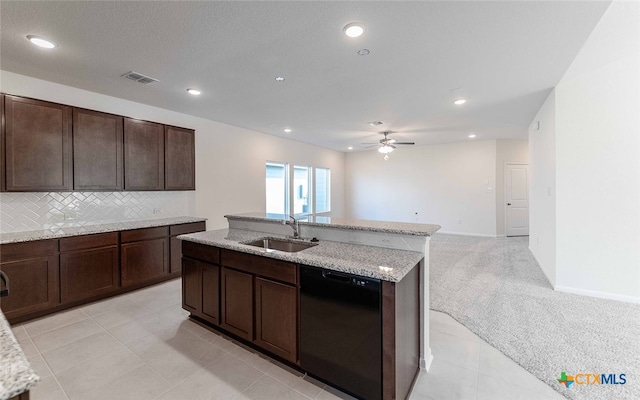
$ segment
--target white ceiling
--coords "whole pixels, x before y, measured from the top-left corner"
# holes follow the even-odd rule
[[[267,2],[136,2],[118,1],[96,2],[30,2],[1,1],[1,69],[264,132],[342,151],[381,138],[375,132],[386,130],[398,131],[392,138],[415,141],[419,145],[465,140],[471,130],[477,134],[476,140],[496,138],[526,138],[527,127],[553,86],[557,84],[611,1],[387,2]],[[40,35],[56,41],[60,47],[53,50],[38,49],[25,39],[28,34]],[[366,34],[354,40],[343,35],[342,27],[353,21],[363,22]],[[158,83],[145,86],[119,76],[131,70],[159,79]],[[196,98],[185,93],[188,87],[200,88],[204,94]],[[466,97],[469,103],[460,107],[451,103],[458,96]],[[382,127],[370,127],[367,121],[385,120]],[[359,56],[358,49],[370,49],[370,55]],[[275,82],[276,75],[287,78],[283,83]],[[285,127],[292,127],[292,133],[282,132]]]

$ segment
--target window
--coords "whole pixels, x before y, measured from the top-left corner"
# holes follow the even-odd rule
[[[296,165],[292,167],[287,163],[266,161],[266,213],[279,218],[283,215],[305,215],[329,212],[331,203],[330,198],[331,194],[330,189],[330,169],[318,167]],[[293,179],[289,178],[292,173]]]
[[[309,214],[312,212],[311,205],[311,167],[305,166],[294,166],[293,175],[294,175],[293,186],[293,191],[294,195],[293,200],[293,215],[305,214]]]
[[[315,212],[317,213],[326,212],[330,211],[330,169],[326,168],[321,168],[319,167],[315,169]]]
[[[271,162],[266,162],[266,214],[289,214],[289,164],[285,163]]]

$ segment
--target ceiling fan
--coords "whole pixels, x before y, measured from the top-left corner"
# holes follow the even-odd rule
[[[385,161],[389,159],[388,154],[392,152],[396,147],[398,145],[414,145],[414,142],[399,142],[394,139],[387,138],[389,137],[387,136],[394,132],[388,131],[380,132],[380,134],[384,135],[384,138],[379,140],[379,143],[361,143],[368,146],[365,147],[370,147],[379,146],[378,151],[379,152],[385,155],[384,159]]]

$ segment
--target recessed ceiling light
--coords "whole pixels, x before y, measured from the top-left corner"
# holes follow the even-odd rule
[[[363,26],[358,23],[351,23],[346,25],[343,29],[344,33],[349,37],[354,38],[361,36],[363,34],[364,30]]]
[[[353,150],[353,146],[349,146],[348,149],[349,150]]]
[[[53,42],[38,36],[32,35],[28,35],[27,38],[30,42],[37,46],[49,49],[57,47],[57,45]]]
[[[196,96],[201,94],[201,91],[198,90],[193,88],[190,88],[186,89],[188,93],[192,95],[196,95]]]
[[[476,134],[470,134],[469,133],[468,138],[470,138],[472,139],[476,137]]]
[[[285,127],[284,132],[288,133],[292,132],[292,129],[290,128],[286,128]]]
[[[366,49],[362,49],[357,52],[357,53],[362,56],[368,55],[370,54],[370,50]]]
[[[281,82],[285,80],[285,78],[281,76],[277,76],[276,78],[275,76],[275,80],[279,82]]]
[[[465,99],[458,99],[453,102],[456,105],[461,105],[465,104],[467,100]]]

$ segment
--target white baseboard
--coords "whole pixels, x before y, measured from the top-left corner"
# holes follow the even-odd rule
[[[561,292],[586,296],[606,299],[619,301],[637,304],[640,304],[640,297],[621,295],[613,293],[596,291],[589,290],[565,286],[555,285],[554,290]]]
[[[420,369],[424,370],[428,372],[431,366],[433,359],[433,354],[432,354],[430,346],[429,346],[427,350],[427,354],[423,356],[425,357],[420,359]]]
[[[466,232],[444,231],[439,231],[436,233],[455,235],[467,236],[486,237],[494,238],[498,236],[491,234],[472,233]]]
[[[555,291],[555,278],[550,277],[547,273],[543,265],[538,259],[533,251],[532,252],[531,246],[529,246],[529,250],[531,254],[532,255],[539,266],[544,275],[547,279],[551,286]]]

